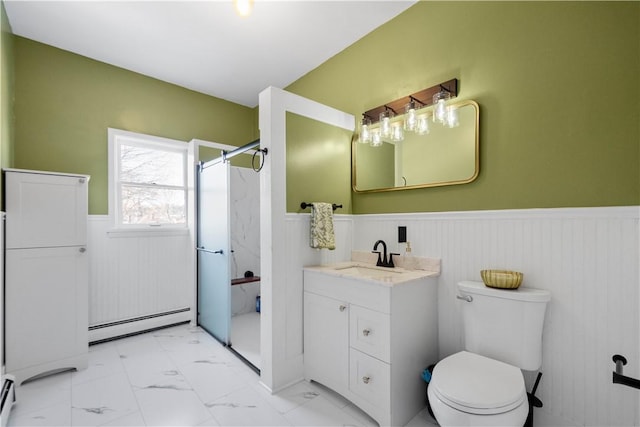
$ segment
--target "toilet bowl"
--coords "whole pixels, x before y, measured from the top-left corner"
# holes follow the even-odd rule
[[[435,366],[428,390],[428,397],[433,413],[441,426],[523,426],[528,414],[528,401],[523,376],[519,369],[511,365],[466,351],[461,351],[442,360]]]

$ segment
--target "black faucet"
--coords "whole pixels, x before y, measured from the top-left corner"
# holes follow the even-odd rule
[[[387,259],[387,248],[386,243],[382,240],[378,240],[374,245],[372,253],[378,253],[378,259],[376,265],[377,266],[385,267],[394,268],[393,255],[400,255],[396,253],[390,253]],[[383,248],[383,254],[381,258],[381,252],[376,250],[379,244],[382,244]]]

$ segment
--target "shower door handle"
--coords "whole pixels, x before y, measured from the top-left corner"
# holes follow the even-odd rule
[[[224,252],[222,249],[214,251],[206,249],[207,248],[201,247],[196,247],[196,250],[208,253],[217,254],[224,254]]]

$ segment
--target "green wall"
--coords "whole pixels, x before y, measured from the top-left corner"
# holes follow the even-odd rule
[[[4,2],[0,1],[0,167],[4,168],[13,166],[14,124],[14,116],[13,112],[14,92],[13,86],[14,82],[14,60],[13,37],[4,6]],[[0,195],[3,195],[2,176],[0,173]],[[0,197],[1,205],[0,209],[4,209],[4,196]]]
[[[14,166],[18,168],[58,171],[91,175],[89,198],[89,214],[108,214],[107,173],[107,127],[188,141],[194,138],[237,146],[243,145],[257,138],[257,117],[256,110],[196,92],[20,37],[15,37],[15,143]]]
[[[472,99],[480,104],[480,176],[471,184],[383,193],[353,195],[353,213],[444,211],[489,209],[636,205],[640,203],[640,2],[430,2],[421,1],[289,86],[287,90],[358,116],[364,111],[454,77],[459,78],[459,100]],[[326,160],[324,167],[341,174],[346,166],[338,157]],[[288,180],[307,180],[310,186],[323,186],[322,182],[313,182],[304,170],[292,175],[288,170]]]
[[[287,111],[286,116],[286,171],[287,175],[286,184],[286,212],[309,212],[309,208],[302,210],[300,206],[302,202],[327,202],[343,206],[335,213],[342,214],[351,213],[350,168],[350,144],[352,135],[350,131],[299,115]],[[331,166],[326,168],[328,161]]]

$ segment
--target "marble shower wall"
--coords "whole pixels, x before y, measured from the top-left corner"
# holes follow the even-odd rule
[[[231,259],[231,278],[237,278],[244,277],[245,271],[252,271],[256,277],[260,275],[260,217],[259,174],[248,168],[231,167],[230,174],[230,197],[231,205],[230,209],[231,219],[231,247],[233,251]]]

